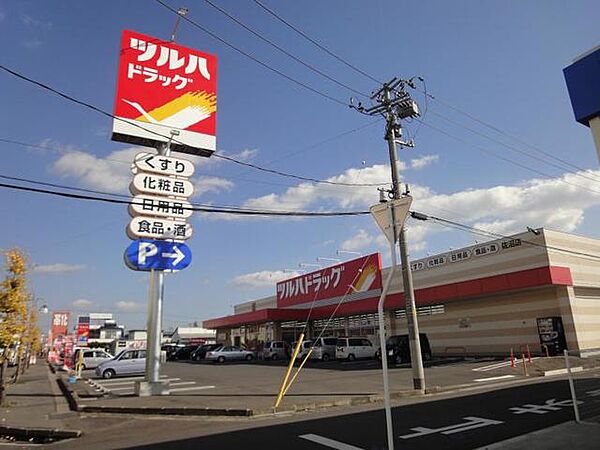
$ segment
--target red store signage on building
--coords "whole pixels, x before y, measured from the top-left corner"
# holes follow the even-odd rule
[[[216,104],[217,58],[212,55],[125,29],[122,35],[114,114],[119,119],[114,119],[112,140],[153,147],[173,139],[171,150],[209,157],[216,149]]]
[[[68,327],[70,312],[53,312],[52,319],[51,332],[54,339],[61,335],[64,336],[68,334]]]
[[[379,253],[369,255],[342,263],[280,282],[276,285],[277,306],[282,307],[307,303],[315,301],[378,290],[382,288],[381,269],[381,258]]]

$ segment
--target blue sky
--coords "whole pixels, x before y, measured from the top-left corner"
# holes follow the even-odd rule
[[[416,137],[416,148],[399,152],[404,164],[402,175],[412,188],[415,209],[504,233],[542,226],[597,237],[600,197],[595,191],[598,164],[589,130],[574,121],[561,70],[577,56],[600,43],[598,1],[417,2],[389,1],[269,2],[265,3],[345,59],[381,81],[394,77],[423,76],[428,91],[441,101],[425,101],[421,92],[414,92],[426,124],[406,123],[405,131]],[[217,151],[269,167],[317,178],[360,183],[387,181],[389,173],[382,123],[363,127],[373,120],[280,78],[184,22],[178,33],[179,43],[219,56]],[[32,288],[53,310],[113,311],[127,327],[144,327],[147,275],[126,269],[121,258],[129,242],[124,230],[129,218],[124,206],[70,200],[2,189],[3,219],[0,223],[0,248],[22,247],[38,267],[32,274]],[[271,294],[282,269],[292,269],[319,256],[332,257],[339,248],[366,253],[386,249],[370,217],[291,220],[244,219],[196,214],[192,219],[195,231],[189,244],[195,257],[191,267],[166,279],[165,326],[171,326],[228,314],[235,303]],[[167,39],[175,22],[173,15],[153,0],[122,2],[0,2],[0,47],[1,63],[111,112],[113,107],[119,40],[123,28]],[[0,143],[3,160],[1,174],[126,194],[129,162],[137,150],[109,140],[111,120],[1,73],[0,137],[48,147],[47,151]],[[317,186],[270,175],[212,159],[198,162],[195,202],[292,210],[364,210],[379,199],[374,188]],[[274,20],[252,1],[215,0],[214,2],[299,57],[359,91],[368,93],[377,87],[374,82],[344,66]],[[317,75],[264,44],[203,1],[191,3],[189,17],[268,64],[346,103],[353,94]],[[437,226],[409,223],[413,259],[473,242],[476,237]],[[545,163],[551,159],[454,111],[447,104],[460,109],[532,145],[591,172],[574,174]],[[534,160],[467,130],[464,126],[544,160]],[[549,179],[482,152],[481,148],[553,177]],[[461,140],[452,139],[431,127],[446,131]],[[365,127],[335,139],[341,133]]]

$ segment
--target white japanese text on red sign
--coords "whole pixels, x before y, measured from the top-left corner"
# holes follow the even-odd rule
[[[279,283],[277,286],[277,297],[282,300],[302,294],[315,294],[320,293],[321,289],[326,290],[332,288],[336,288],[339,284],[344,265],[309,274]]]

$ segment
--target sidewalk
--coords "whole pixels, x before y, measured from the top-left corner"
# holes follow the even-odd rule
[[[519,450],[523,449],[532,450],[562,450],[570,448],[580,450],[597,450],[600,446],[600,423],[590,423],[586,422],[578,424],[573,421],[571,421],[514,438],[482,447],[476,450]]]
[[[72,415],[65,404],[64,399],[47,365],[40,360],[37,364],[31,366],[21,378],[17,384],[7,384],[6,404],[0,408],[0,429],[4,435],[8,434],[22,436],[57,435],[57,430],[64,427],[63,418]]]

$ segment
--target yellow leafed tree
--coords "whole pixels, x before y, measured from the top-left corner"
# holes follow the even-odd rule
[[[0,358],[0,404],[4,399],[4,376],[8,359],[18,347],[27,329],[27,303],[29,296],[26,285],[27,262],[25,257],[19,249],[12,249],[5,252],[6,266],[7,275],[0,285],[0,349],[1,353]]]

